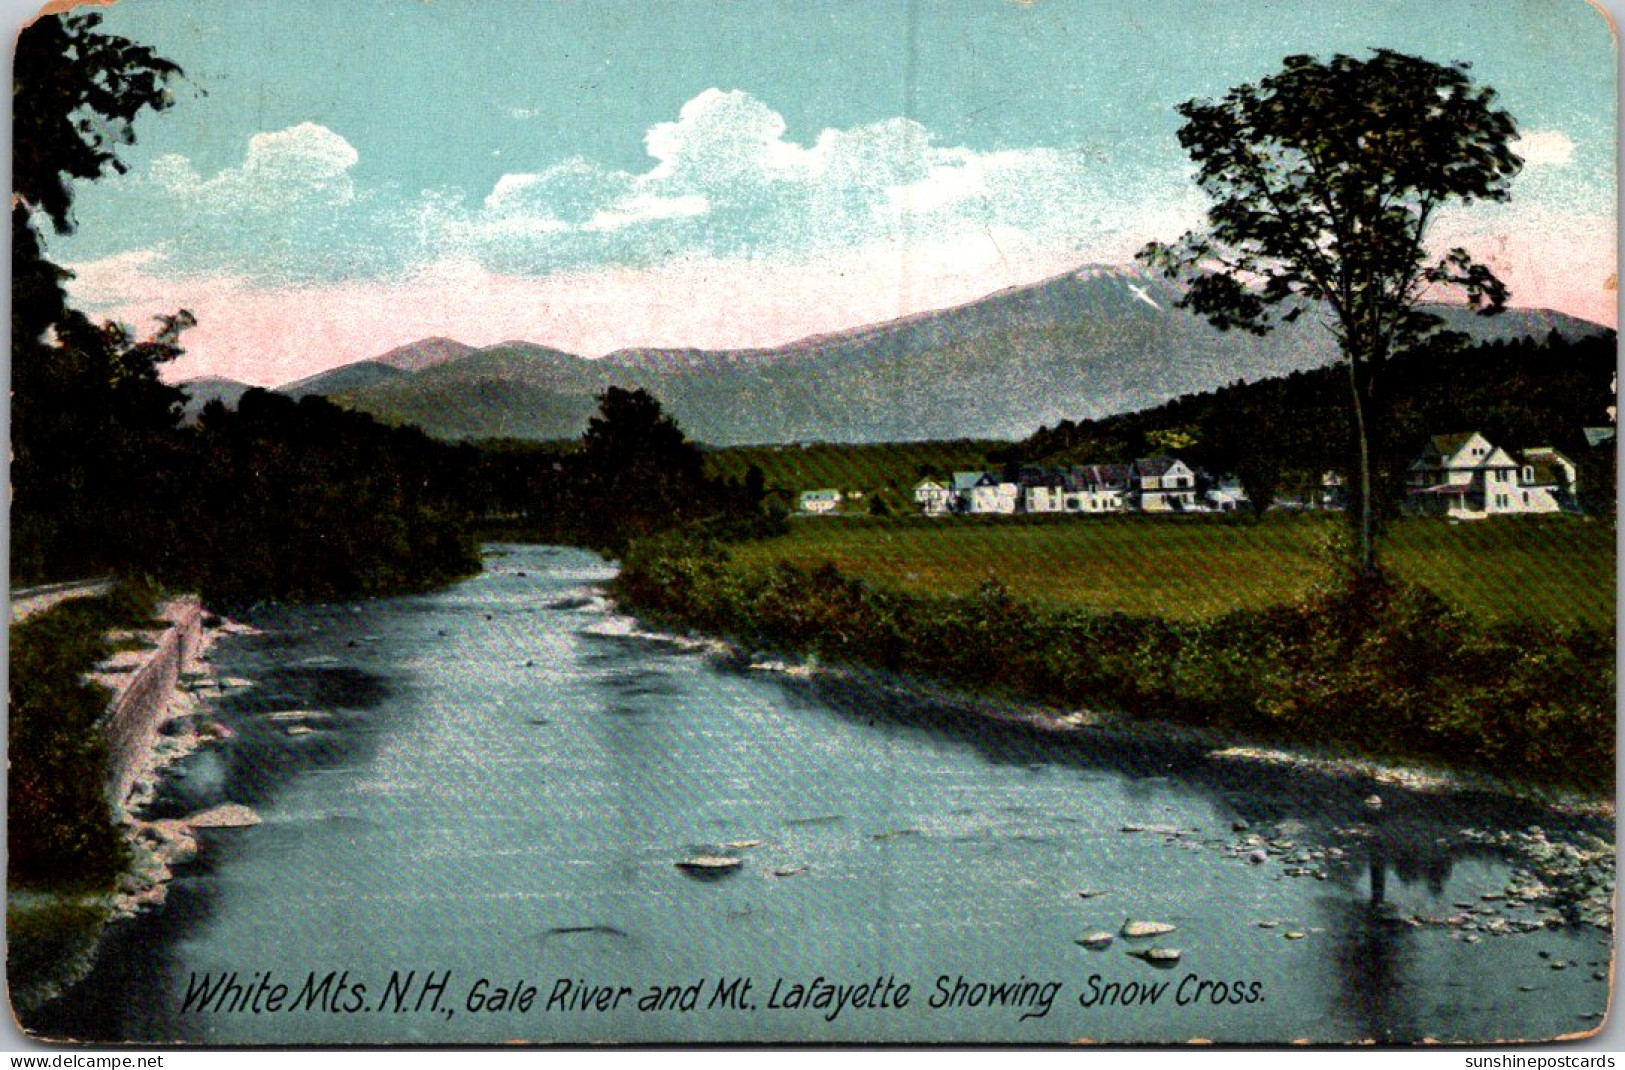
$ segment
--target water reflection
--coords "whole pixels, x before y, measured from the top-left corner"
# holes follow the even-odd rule
[[[1362,774],[1320,775],[1264,764],[1213,757],[1211,746],[1179,739],[1165,740],[1086,729],[1064,736],[1022,723],[991,720],[976,708],[908,695],[897,680],[856,674],[848,677],[781,680],[787,693],[817,696],[812,704],[865,723],[880,718],[894,729],[972,746],[992,764],[1058,766],[1120,779],[1123,794],[1152,811],[1167,793],[1197,794],[1237,830],[1291,828],[1294,843],[1356,854],[1365,860],[1369,906],[1388,902],[1390,873],[1407,885],[1422,885],[1432,897],[1442,895],[1457,862],[1499,857],[1493,849],[1460,837],[1460,829],[1478,824],[1517,828],[1539,823],[1554,837],[1582,832],[1608,837],[1612,828],[1600,818],[1552,812],[1520,799],[1470,792],[1418,794],[1393,788]]]
[[[1355,1025],[1356,1039],[1398,1043],[1415,1042],[1437,1031],[1437,1023],[1430,1026],[1417,1018],[1418,1004],[1413,991],[1414,931],[1392,913],[1375,905],[1380,896],[1374,884],[1371,901],[1364,904],[1344,899],[1327,900],[1323,905],[1331,975],[1336,981],[1335,997],[1343,1015]]]

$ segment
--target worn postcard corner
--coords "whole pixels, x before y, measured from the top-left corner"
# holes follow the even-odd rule
[[[1602,1031],[1614,980],[1616,657],[1616,65],[1610,21],[1589,5],[1526,0],[1389,5],[1288,0],[1025,3],[351,3],[124,0],[51,4],[19,34],[14,66],[6,979],[18,1028],[39,1044],[249,1046],[631,1044],[1347,1046],[1569,1044]]]

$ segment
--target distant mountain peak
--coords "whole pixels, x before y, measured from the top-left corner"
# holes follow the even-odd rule
[[[430,337],[398,347],[378,357],[372,359],[371,363],[380,364],[406,372],[415,372],[463,358],[475,352],[476,348],[445,337]]]
[[[1079,266],[1069,273],[1072,277],[1086,281],[1105,278],[1115,280],[1143,276],[1143,272],[1131,266],[1093,263]]]
[[[635,347],[590,360],[532,342],[510,341],[476,350],[442,339],[427,339],[414,348],[464,355],[412,374],[378,361],[361,363],[319,385],[339,401],[447,438],[510,437],[565,439],[578,438],[606,385],[650,389],[691,437],[711,444],[1025,437],[1041,426],[1152,407],[1177,396],[1312,368],[1338,359],[1331,334],[1304,319],[1263,336],[1219,331],[1178,303],[1185,292],[1178,284],[1139,265],[1086,264],[1038,281],[1007,287],[973,301],[757,349],[707,350],[690,347]],[[1564,316],[1514,310],[1488,321],[1465,310],[1440,310],[1448,324],[1481,339],[1544,334],[1554,327],[1577,337],[1600,328]]]

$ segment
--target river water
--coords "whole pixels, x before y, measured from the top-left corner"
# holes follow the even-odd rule
[[[645,631],[594,593],[614,567],[580,550],[501,545],[478,577],[425,596],[275,610],[247,619],[263,633],[223,640],[213,654],[222,675],[254,681],[217,704],[233,738],[188,758],[151,813],[179,817],[227,800],[255,807],[262,825],[204,831],[198,861],[179,870],[165,907],[114,927],[90,978],[44,1010],[37,1031],[83,1039],[220,1043],[368,1043],[852,1041],[937,1042],[1377,1041],[1535,1039],[1593,1030],[1609,999],[1610,934],[1500,899],[1519,859],[1463,830],[1521,831],[1537,823],[1553,841],[1607,827],[1488,796],[1414,795],[1352,777],[1318,777],[1210,756],[1202,747],[1080,733],[1063,739],[904,692],[882,680],[775,672]],[[1134,918],[1171,924],[1173,933],[1090,950],[1076,941]],[[676,863],[719,851],[744,860],[739,870],[711,880],[687,875]],[[1152,945],[1180,950],[1179,962],[1162,969],[1129,953]],[[1375,825],[1361,802],[1376,790],[1385,802]]]

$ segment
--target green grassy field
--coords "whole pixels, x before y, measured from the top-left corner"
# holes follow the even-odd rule
[[[829,561],[842,571],[914,593],[970,594],[983,579],[996,578],[1018,597],[1040,604],[1194,620],[1295,599],[1332,573],[1333,545],[1344,529],[1341,517],[1276,513],[1259,522],[1230,518],[879,518],[855,517],[796,518],[787,536],[734,547],[735,560],[753,570],[781,560],[810,568]],[[1390,569],[1490,623],[1521,622],[1612,628],[1615,602],[1615,544],[1612,524],[1562,517],[1510,519],[1455,525],[1433,520],[1406,520],[1395,525],[1382,547]]]
[[[1443,599],[1491,622],[1530,622],[1570,628],[1575,624],[1612,630],[1616,611],[1616,534],[1614,523],[1570,517],[1523,517],[1454,524],[1418,518],[1397,525],[1382,548],[1389,566],[1399,575],[1430,588]]]

